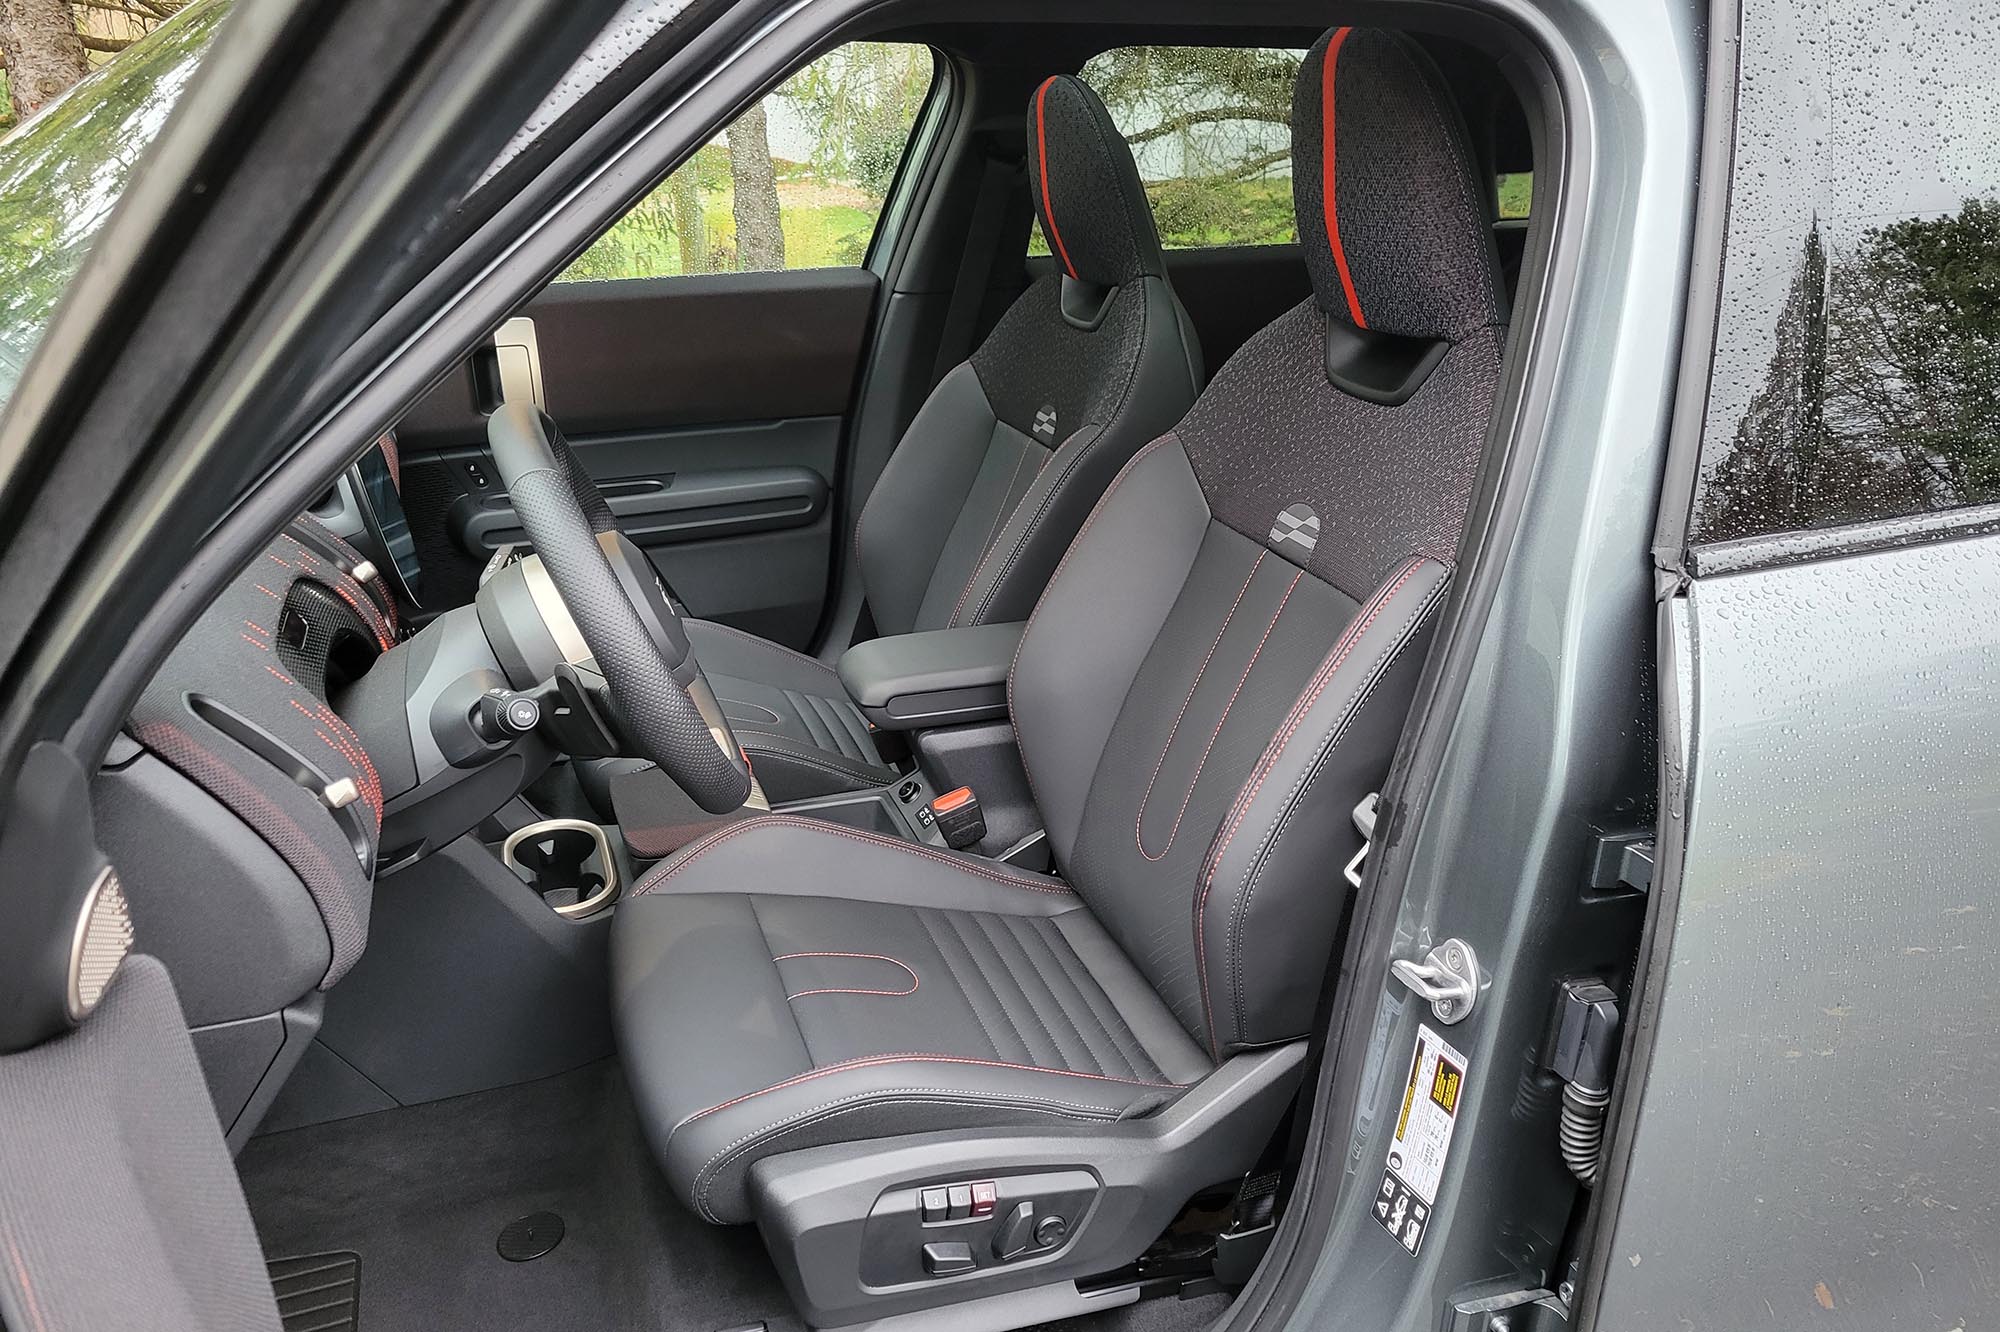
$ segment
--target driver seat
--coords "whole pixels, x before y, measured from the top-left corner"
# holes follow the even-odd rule
[[[1382,780],[1403,727],[1466,518],[1499,376],[1506,321],[1482,184],[1449,91],[1421,47],[1393,32],[1341,29],[1325,36],[1304,62],[1293,106],[1295,204],[1316,294],[1248,342],[1175,430],[1141,449],[1107,489],[1029,619],[1009,683],[1018,740],[1062,878],[784,814],[741,821],[694,843],[641,880],[612,923],[613,1006],[632,1089],[659,1161],[688,1206],[713,1223],[758,1219],[775,1247],[808,1176],[778,1177],[832,1152],[916,1184],[943,1152],[971,1153],[996,1132],[1050,1134],[1043,1168],[1085,1162],[1108,1189],[1123,1157],[1105,1147],[1309,1033],[1332,941],[1348,902],[1339,868],[1361,845],[1349,814]],[[1088,1224],[1122,1231],[1055,1251],[1101,1271],[1133,1258],[1191,1194],[1250,1167],[1283,1103],[1214,1114],[1216,1131],[1132,1212],[1100,1206]],[[972,1155],[965,1178],[986,1179],[1000,1166]]]

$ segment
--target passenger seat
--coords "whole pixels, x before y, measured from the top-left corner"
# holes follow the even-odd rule
[[[874,623],[884,635],[1025,619],[1089,511],[1126,461],[1183,417],[1202,386],[1201,354],[1191,324],[1167,282],[1161,247],[1130,150],[1096,95],[1077,78],[1057,75],[1037,87],[1025,118],[1029,187],[1056,270],[1030,284],[967,361],[948,371],[919,412],[880,477],[856,524],[855,554]],[[779,802],[886,783],[896,775],[883,764],[866,723],[828,665],[719,623],[688,620],[689,638],[768,797]]]

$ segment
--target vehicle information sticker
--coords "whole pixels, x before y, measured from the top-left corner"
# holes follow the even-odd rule
[[[1413,1255],[1418,1252],[1430,1220],[1449,1149],[1468,1066],[1465,1057],[1430,1028],[1420,1024],[1381,1184],[1372,1206],[1374,1217]]]

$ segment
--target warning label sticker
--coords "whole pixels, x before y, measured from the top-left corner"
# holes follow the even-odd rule
[[[1420,1025],[1382,1181],[1371,1208],[1377,1220],[1412,1254],[1417,1254],[1429,1222],[1446,1161],[1468,1065],[1465,1057],[1427,1026]]]

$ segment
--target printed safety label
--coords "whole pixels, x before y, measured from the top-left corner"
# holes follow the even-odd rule
[[[1468,1067],[1465,1057],[1427,1026],[1420,1025],[1387,1157],[1383,1178],[1371,1208],[1376,1218],[1412,1255],[1418,1252],[1431,1217],[1451,1141]]]

